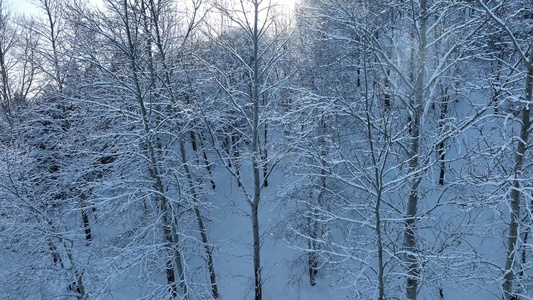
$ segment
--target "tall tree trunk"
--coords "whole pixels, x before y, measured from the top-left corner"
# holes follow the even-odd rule
[[[438,83],[438,87],[440,90],[440,114],[438,124],[438,131],[441,132],[446,124],[446,120],[448,113],[448,106],[450,98],[448,88],[442,81]],[[440,164],[439,181],[439,185],[444,185],[445,171],[445,156],[446,154],[445,149],[446,143],[446,139],[443,139],[438,143],[436,151],[437,153],[437,158]],[[434,29],[435,48],[437,53],[442,53],[440,36],[442,36],[445,23],[445,20]],[[434,21],[437,25],[440,18],[438,14],[434,14]],[[436,60],[436,65],[440,65],[440,56],[437,55],[434,59]],[[433,108],[436,106],[434,101],[433,104],[432,102]],[[450,74],[448,75],[451,77],[454,75]]]
[[[123,4],[124,10],[124,20],[125,30],[127,37],[127,46],[130,53],[129,57],[135,90],[135,94],[139,105],[145,136],[145,140],[150,164],[150,175],[155,182],[155,197],[160,206],[160,209],[163,215],[163,235],[170,257],[166,263],[166,267],[167,281],[171,290],[171,298],[177,297],[176,278],[179,277],[179,284],[182,290],[184,299],[188,299],[188,287],[185,280],[181,255],[178,249],[178,244],[175,220],[172,217],[171,207],[165,195],[166,193],[159,168],[156,154],[151,137],[152,136],[148,118],[148,113],[144,101],[142,88],[138,76],[139,69],[136,60],[136,48],[132,39],[129,21],[129,13],[128,0],[124,0]],[[176,276],[174,268],[174,263],[178,270],[178,276]]]
[[[310,285],[313,286],[317,283],[315,277],[318,272],[318,260],[317,245],[316,241],[317,237],[316,232],[317,231],[316,224],[317,222],[313,219],[316,215],[316,209],[312,209],[313,213],[307,219],[308,223],[308,227],[310,231],[308,242],[309,253],[308,254],[308,268],[310,281]],[[311,197],[314,197],[311,192]]]
[[[264,136],[262,153],[263,171],[263,185],[264,187],[268,187],[268,152],[267,148],[268,136],[268,126],[266,123],[264,126]]]
[[[384,271],[384,267],[383,252],[384,252],[383,245],[381,223],[381,213],[382,191],[382,187],[381,178],[379,175],[378,167],[379,166],[375,165],[376,171],[376,180],[378,184],[377,187],[377,194],[374,214],[376,219],[375,229],[377,237],[378,257],[378,300],[384,300],[385,298]]]
[[[268,187],[268,150],[267,146],[268,140],[268,124],[266,123],[265,122],[264,127],[263,143],[262,152],[263,172],[263,185],[264,187]],[[264,94],[262,98],[262,102],[263,106],[266,106],[266,102]]]
[[[253,2],[254,7],[253,42],[253,75],[252,82],[253,88],[252,92],[253,116],[252,141],[252,163],[254,183],[254,188],[253,199],[251,205],[251,213],[253,232],[253,257],[254,271],[255,293],[255,300],[262,300],[262,283],[260,255],[260,239],[258,213],[261,195],[261,189],[260,168],[259,163],[261,152],[259,148],[259,108],[260,104],[259,99],[259,57],[258,49],[259,45],[258,20],[259,16],[259,0]]]
[[[209,244],[206,230],[200,210],[197,203],[199,201],[194,182],[187,160],[186,150],[184,144],[183,139],[179,139],[179,143],[181,158],[183,164],[189,187],[193,197],[193,208],[197,222],[200,233],[203,246],[206,253],[207,259],[207,264],[210,277],[212,296],[214,299],[218,299],[219,295],[215,272],[213,263],[212,250]]]
[[[514,170],[514,178],[510,195],[511,219],[509,224],[508,245],[504,273],[504,281],[502,285],[504,300],[511,300],[514,296],[512,288],[515,273],[514,268],[516,258],[518,231],[520,216],[520,200],[521,196],[520,185],[520,179],[529,136],[531,123],[530,116],[530,105],[532,104],[533,84],[533,50],[530,49],[529,59],[526,61],[527,69],[525,95],[525,105],[521,112],[522,116],[521,119],[522,123],[520,133],[520,137],[516,150]]]
[[[179,284],[181,289],[183,293],[183,299],[185,300],[189,299],[188,285],[186,281],[183,264],[183,260],[180,252],[178,248],[180,244],[177,229],[178,220],[175,216],[172,220],[168,220],[171,227],[171,231],[170,231],[172,243],[171,248],[173,252],[173,259],[176,266],[177,271],[179,278]],[[177,288],[175,283],[171,286],[172,290],[171,299],[174,299],[177,295]],[[172,211],[172,207],[170,205],[166,211]],[[175,277],[173,282],[176,282]]]
[[[365,59],[364,73],[365,91],[365,110],[368,142],[370,147],[370,150],[374,172],[374,182],[373,184],[376,188],[376,200],[374,209],[375,225],[375,230],[377,238],[378,264],[378,300],[385,300],[384,272],[383,247],[381,217],[381,207],[383,187],[383,178],[382,169],[379,165],[378,155],[376,154],[375,143],[373,136],[373,126],[370,114],[371,106],[369,98],[367,76],[366,57]],[[385,161],[381,164],[385,165]]]
[[[315,203],[311,204],[311,214],[308,218],[308,223],[310,240],[309,238],[308,243],[308,247],[310,251],[308,254],[308,266],[311,286],[314,286],[316,283],[316,275],[318,272],[318,266],[319,264],[318,257],[319,246],[318,239],[320,239],[322,235],[322,231],[319,220],[320,216],[320,210],[324,202],[323,200],[326,187],[326,172],[323,167],[320,172],[321,176],[319,179],[319,193]],[[311,191],[311,197],[314,197],[313,193]]]
[[[320,155],[320,175],[318,179],[318,184],[319,192],[314,203],[311,204],[311,215],[308,219],[308,224],[310,232],[310,238],[308,245],[310,250],[308,260],[308,264],[310,279],[310,283],[313,287],[317,281],[315,277],[318,272],[318,267],[319,263],[318,258],[319,245],[318,241],[322,236],[323,233],[320,221],[320,211],[323,207],[324,203],[324,194],[326,193],[327,185],[326,174],[327,176],[327,163],[325,159],[327,154],[326,145],[326,141],[324,137],[326,133],[326,123],[323,118],[320,121],[319,131],[320,139],[319,137]],[[311,197],[313,197],[312,192],[311,193]]]
[[[446,139],[442,139],[437,146],[437,151],[438,159],[440,162],[439,185],[444,185],[445,169],[445,147]],[[442,101],[441,106],[440,119],[438,125],[441,132],[446,124],[445,118],[446,119],[448,112],[448,105],[450,97],[447,94],[447,88],[441,87]]]
[[[530,231],[530,226],[527,226],[527,227],[524,233],[522,249],[521,260],[520,277],[524,276],[524,267],[527,261],[527,247],[528,239]]]
[[[412,117],[410,129],[409,173],[413,174],[417,170],[419,162],[421,120],[423,111],[426,58],[427,30],[427,0],[420,0],[420,11],[419,16],[415,22],[415,26],[418,26],[419,41],[418,46],[418,62],[417,66],[418,70],[414,94],[414,101],[412,109]],[[417,212],[419,195],[418,192],[421,179],[419,174],[412,178],[408,198],[407,209],[405,217],[405,225],[404,244],[406,253],[405,258],[405,263],[407,267],[406,297],[410,300],[416,300],[417,296],[419,275],[420,271],[417,257],[416,234]]]
[[[72,287],[72,291],[77,293],[78,295],[76,296],[77,300],[84,300],[88,298],[86,294],[85,289],[83,282],[83,274],[78,268],[74,259],[74,256],[72,252],[72,243],[69,247],[65,239],[61,238],[61,243],[63,247],[65,255],[68,260],[68,264],[62,266],[62,267],[69,266],[66,270],[71,272],[74,276],[74,281],[70,283],[69,287]]]
[[[180,137],[178,140],[180,154],[188,184],[189,189],[191,192],[193,200],[193,208],[200,233],[203,246],[206,253],[211,284],[212,296],[215,300],[219,298],[218,290],[212,255],[212,250],[208,242],[207,233],[199,207],[198,208],[199,197],[195,187],[193,176],[189,166],[185,145],[184,138]],[[152,15],[156,41],[156,46],[161,57],[161,62],[163,66],[164,76],[164,82],[172,104],[176,106],[178,102],[172,87],[171,75],[171,71],[168,66],[166,60],[166,53],[163,46],[163,42],[161,38],[158,9],[153,1],[154,0],[150,0],[150,7]],[[196,136],[192,130],[190,130],[192,146],[194,151],[198,151]],[[181,265],[181,260],[176,260],[178,263],[178,271],[183,278],[183,273]],[[184,294],[187,296],[187,285],[183,283]],[[207,158],[204,152],[204,156],[209,173],[211,171],[207,162]],[[181,132],[181,127],[178,123],[176,127],[178,132]],[[214,183],[212,180],[213,187],[214,189]]]

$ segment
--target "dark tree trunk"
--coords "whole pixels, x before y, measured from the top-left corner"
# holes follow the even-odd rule
[[[439,184],[444,186],[445,166],[445,144],[446,140],[444,139],[439,142],[437,149],[438,160],[440,161],[440,165]],[[442,131],[446,123],[446,119],[448,112],[448,105],[450,97],[447,94],[448,90],[447,88],[442,90],[442,96],[443,102],[442,100],[441,108],[439,124],[439,130]]]
[[[92,235],[89,217],[85,203],[86,197],[84,193],[83,192],[80,196],[81,211],[83,226],[86,242],[88,246],[92,240]]]

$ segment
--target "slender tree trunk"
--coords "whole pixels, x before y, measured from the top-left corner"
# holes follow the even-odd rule
[[[231,136],[231,141],[232,157],[230,155],[230,162],[233,158],[233,163],[237,177],[240,177],[240,172],[239,161],[240,155],[239,146],[239,142],[238,144],[239,139],[238,134],[234,132]],[[241,187],[241,182],[239,179],[238,183],[238,187]]]
[[[531,123],[530,116],[530,105],[532,104],[533,84],[533,52],[531,49],[527,65],[527,69],[525,95],[525,100],[526,104],[522,110],[520,137],[516,150],[514,172],[515,179],[513,180],[512,189],[510,195],[511,219],[509,225],[508,246],[504,271],[504,281],[502,285],[504,300],[510,300],[514,297],[512,285],[515,273],[514,269],[516,256],[517,246],[518,231],[520,216],[520,201],[521,195],[519,178],[521,174],[529,136]]]
[[[262,283],[260,253],[260,238],[259,229],[258,210],[260,193],[254,192],[254,200],[252,204],[252,215],[253,237],[253,253],[254,275],[254,280],[255,300],[262,300]],[[254,173],[259,173],[259,168],[255,168],[257,171],[254,170]]]
[[[316,283],[315,277],[318,271],[318,264],[317,243],[316,241],[317,237],[317,230],[316,226],[317,224],[316,220],[312,220],[318,215],[317,209],[311,207],[312,211],[311,216],[307,218],[308,227],[310,232],[309,234],[310,238],[308,240],[308,247],[310,252],[308,254],[308,267],[310,282],[310,286],[314,286]],[[312,191],[309,196],[313,197]]]
[[[76,281],[75,290],[78,294],[77,298],[78,300],[82,300],[86,299],[86,295],[85,288],[83,282],[83,277],[77,271],[75,275],[76,277]]]
[[[69,281],[68,289],[78,294],[77,297],[76,295],[77,300],[82,300],[87,299],[85,289],[83,282],[83,275],[76,266],[72,252],[72,247],[69,247],[66,242],[62,237],[58,237],[59,241],[58,240],[59,245],[63,247],[66,263],[64,262],[62,257],[60,254],[58,249],[52,240],[49,240],[48,243],[49,248],[52,254],[52,259],[55,264],[58,264],[61,269],[74,276],[74,281]],[[54,227],[49,221],[49,225],[53,228]]]
[[[222,145],[224,150],[227,155],[227,157],[223,159],[227,159],[227,166],[228,168],[232,168],[231,151],[232,147],[231,146],[231,139],[230,137],[226,135],[223,140]]]
[[[268,126],[266,123],[264,126],[264,134],[263,149],[262,153],[263,169],[263,185],[264,187],[268,187],[268,152],[267,148],[268,136]]]
[[[57,248],[53,242],[53,241],[49,240],[48,243],[49,249],[51,254],[52,260],[54,264],[59,264],[61,268],[64,268],[64,265],[60,254],[59,253]]]
[[[368,99],[367,102],[367,109],[366,113],[367,117],[367,128],[370,146],[371,148],[372,158],[374,170],[374,177],[376,189],[376,201],[374,209],[375,222],[375,229],[377,238],[378,264],[378,300],[384,300],[385,298],[384,274],[383,245],[381,223],[381,208],[383,184],[381,171],[379,165],[378,159],[377,159],[374,147],[374,141],[372,133],[372,126],[370,116]]]
[[[202,143],[202,138],[200,134],[196,134],[193,129],[190,132],[192,148],[195,153],[200,152],[201,152],[202,158],[203,158],[203,162],[210,177],[210,182],[213,190],[216,189],[216,185],[214,181],[211,168],[211,164],[210,164],[206,153]],[[197,162],[200,164],[198,156],[198,153],[197,156]]]
[[[187,158],[186,151],[183,139],[179,139],[179,143],[181,158],[183,164],[189,187],[191,191],[193,198],[193,208],[197,221],[202,241],[207,258],[207,263],[208,269],[210,276],[212,296],[215,300],[219,298],[218,288],[216,279],[216,275],[213,264],[212,250],[209,244],[206,230],[201,213],[198,206],[198,195],[194,186],[194,181],[189,166],[187,162]]]
[[[253,4],[254,6],[253,44],[253,76],[252,80],[253,88],[252,92],[253,116],[252,141],[252,163],[254,183],[254,188],[253,199],[251,205],[251,212],[253,232],[253,252],[255,291],[255,300],[262,300],[262,283],[260,255],[260,239],[259,226],[258,211],[261,195],[261,189],[260,168],[259,163],[261,152],[259,148],[259,108],[260,104],[259,99],[259,52],[258,54],[259,40],[258,27],[259,1],[255,0]]]
[[[377,187],[378,193],[376,199],[375,211],[374,212],[376,220],[375,229],[377,237],[378,255],[378,289],[379,293],[378,300],[385,300],[384,272],[383,247],[381,225],[381,209],[382,195],[381,178],[377,177],[376,179],[379,183]],[[377,165],[375,165],[376,171],[376,175],[378,174]]]
[[[530,231],[530,226],[528,226],[525,231],[523,239],[522,252],[522,256],[521,263],[522,265],[520,269],[520,275],[521,277],[524,276],[524,267],[527,261],[527,246],[528,238]]]
[[[308,266],[311,286],[314,286],[316,283],[316,275],[318,272],[318,267],[319,263],[318,258],[318,253],[319,249],[318,240],[322,236],[322,232],[319,220],[320,216],[320,209],[322,206],[324,201],[323,200],[326,187],[326,172],[323,167],[321,170],[321,176],[319,179],[319,188],[320,190],[315,203],[311,205],[311,209],[312,213],[308,219],[308,225],[310,232],[309,231],[310,238],[308,242],[308,246],[310,251],[308,255]],[[311,197],[313,197],[313,193],[311,191]]]
[[[90,224],[89,219],[89,217],[86,210],[84,209],[83,208],[81,213],[82,213],[83,224],[85,236],[85,238],[88,245],[92,240],[92,236]]]
[[[85,300],[87,296],[85,290],[83,282],[83,274],[79,270],[75,261],[72,251],[72,247],[67,244],[66,240],[61,238],[61,242],[65,253],[66,258],[68,259],[68,263],[69,267],[65,270],[72,272],[75,280],[69,286],[73,288],[72,291],[78,293],[77,297],[76,295],[77,300]],[[62,267],[66,267],[63,264]]]
[[[446,140],[444,139],[439,142],[437,147],[437,151],[438,159],[440,162],[439,185],[444,185],[445,167],[445,144]],[[446,119],[448,112],[448,103],[450,98],[447,94],[447,89],[442,88],[442,100],[440,116],[439,125],[439,129],[442,130],[446,123],[445,119]]]
[[[501,88],[502,88],[500,80],[501,80],[501,75],[502,69],[501,71],[502,66],[502,62],[504,58],[504,51],[500,50],[498,57],[497,63],[497,67],[495,80],[496,82],[499,86],[499,88],[495,90],[493,97],[491,100],[491,104],[494,105],[494,112],[498,114],[498,107],[499,103],[498,99],[501,93]]]
[[[207,234],[198,205],[199,200],[194,181],[187,158],[187,154],[185,146],[184,138],[179,138],[178,141],[180,154],[188,184],[190,190],[193,198],[193,208],[199,229],[203,246],[206,253],[208,264],[208,269],[210,276],[212,295],[213,299],[218,299],[219,297],[215,271],[213,265],[212,250],[208,242]],[[177,104],[177,100],[172,86],[171,77],[171,72],[167,65],[166,58],[166,53],[163,47],[163,42],[161,39],[160,25],[158,21],[158,10],[154,2],[150,0],[150,7],[152,14],[157,48],[161,57],[164,73],[164,80],[166,88],[169,93],[170,99],[173,105]],[[184,282],[183,269],[181,260],[178,256],[176,259],[179,275],[180,273],[180,282],[182,282],[182,288],[186,297],[188,287]],[[190,132],[193,151],[197,151],[198,149],[196,136],[192,130]],[[210,171],[209,165],[207,163],[207,158],[204,152],[204,156],[209,173]],[[181,133],[181,126],[178,123],[176,130]],[[177,234],[174,234],[176,241],[178,237]],[[214,189],[214,183],[212,180],[213,187]]]
[[[178,277],[180,285],[185,299],[188,299],[188,287],[185,280],[181,255],[177,249],[178,243],[175,225],[175,221],[171,216],[171,208],[165,195],[165,191],[157,161],[156,153],[151,138],[151,131],[148,119],[148,113],[145,106],[141,84],[138,77],[138,68],[136,60],[136,49],[132,39],[128,13],[129,9],[128,4],[128,0],[124,0],[124,24],[127,37],[128,49],[130,52],[130,61],[133,80],[135,87],[135,92],[139,106],[144,130],[146,136],[145,141],[150,162],[150,174],[155,183],[155,187],[156,191],[155,196],[160,206],[160,209],[163,215],[163,236],[166,246],[172,257],[166,263],[166,267],[167,281],[171,290],[171,300],[177,296],[176,277]],[[178,269],[178,276],[174,273],[174,263]]]
[[[81,203],[81,211],[83,226],[86,242],[88,246],[91,241],[92,241],[92,235],[89,217],[85,203],[86,197],[84,193],[83,192],[80,196]]]
[[[356,87],[358,87],[358,89],[361,85],[360,75],[361,71],[359,66],[356,71],[357,73],[356,83]]]
[[[169,220],[171,225],[171,233],[170,231],[172,242],[172,249],[174,256],[173,258],[176,265],[177,272],[179,277],[179,284],[181,289],[183,293],[183,299],[189,299],[188,285],[186,281],[183,264],[183,260],[180,252],[178,248],[180,244],[179,239],[176,228],[178,223],[178,219],[174,217],[172,220]],[[174,299],[177,295],[177,291],[176,284],[171,285],[172,289],[171,299]],[[167,211],[172,211],[172,207],[170,206]],[[173,281],[176,282],[176,280]]]
[[[373,184],[376,188],[376,201],[374,209],[375,225],[375,230],[377,238],[378,264],[378,300],[385,300],[384,272],[383,249],[381,223],[381,207],[383,186],[382,171],[379,165],[378,156],[376,155],[375,142],[373,135],[373,126],[371,116],[371,104],[369,99],[368,82],[366,62],[366,56],[365,54],[363,72],[364,70],[365,96],[365,102],[366,128],[374,172],[374,182]]]
[[[385,78],[384,83],[384,93],[383,91],[384,97],[384,104],[385,110],[389,110],[391,106],[391,102],[390,83],[390,77],[391,73],[390,69],[387,69]]]
[[[264,126],[263,144],[262,151],[263,172],[263,185],[264,187],[268,187],[268,150],[267,146],[268,140],[268,124],[265,123]],[[266,104],[265,98],[263,95],[262,100],[262,103],[264,107]]]
[[[418,167],[420,144],[420,129],[423,109],[425,76],[427,33],[427,0],[420,0],[420,10],[418,22],[415,21],[415,27],[418,23],[419,42],[418,45],[418,71],[414,94],[414,101],[412,111],[413,116],[411,121],[409,159],[409,173],[415,173]],[[407,209],[405,217],[405,225],[404,244],[406,253],[405,258],[405,262],[407,269],[406,296],[409,300],[416,300],[418,291],[419,267],[417,256],[416,236],[417,210],[419,196],[418,192],[421,179],[419,174],[412,179],[408,197]]]
[[[445,83],[439,82],[438,86],[440,90],[440,115],[438,123],[438,129],[441,133],[446,123],[446,118],[448,114],[448,105],[450,98],[448,94],[448,87],[445,87]],[[442,139],[437,146],[437,158],[440,162],[439,185],[444,185],[445,171],[445,162],[444,162],[446,153],[445,152],[446,139]],[[442,53],[441,46],[441,42],[439,38],[443,33],[443,29],[445,22],[443,19],[442,23],[437,26],[434,30],[435,48],[437,53]],[[434,22],[438,24],[439,20],[439,15],[435,13],[434,18]],[[440,63],[440,57],[436,55],[435,60],[438,66]],[[435,101],[431,104],[435,107]],[[452,76],[450,73],[450,77]]]
[[[320,174],[318,181],[319,194],[317,195],[316,200],[311,206],[311,215],[308,219],[308,224],[311,238],[308,245],[310,250],[309,255],[309,266],[308,264],[310,279],[310,283],[313,287],[316,282],[316,275],[318,272],[318,267],[319,263],[318,258],[318,254],[319,248],[318,239],[322,237],[322,228],[319,220],[320,218],[320,209],[322,209],[324,204],[324,198],[327,188],[327,182],[326,178],[327,172],[327,163],[325,159],[327,154],[326,143],[324,136],[326,133],[326,122],[321,118],[320,125],[320,129],[319,133],[320,137],[319,142],[320,148]],[[312,192],[311,193],[311,197],[313,197]]]
[[[201,214],[199,208],[195,206],[194,209],[200,231],[201,236],[207,258],[207,263],[208,269],[210,276],[211,287],[212,297],[215,299],[219,299],[219,295],[217,281],[214,266],[212,253],[212,249],[209,245],[206,231]]]
[[[207,154],[204,147],[203,146],[202,140],[200,138],[200,146],[202,150],[203,159],[210,178],[211,185],[213,190],[216,189],[216,183],[215,183],[211,168],[211,164],[208,159]]]

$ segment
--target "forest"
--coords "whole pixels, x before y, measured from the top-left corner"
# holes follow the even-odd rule
[[[533,300],[533,155],[530,134],[533,129],[533,0],[300,0],[290,8],[281,0],[31,0],[39,13],[29,15],[13,9],[9,0],[0,0],[0,300],[64,299],[297,300],[378,299]]]

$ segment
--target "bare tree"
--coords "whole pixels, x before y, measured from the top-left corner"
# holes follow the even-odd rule
[[[425,278],[426,254],[451,250],[446,240],[430,241],[435,237],[423,228],[424,219],[437,213],[442,219],[450,217],[440,208],[452,204],[452,197],[437,187],[436,183],[452,188],[444,182],[444,165],[457,158],[446,160],[446,152],[455,146],[449,141],[462,134],[480,120],[489,107],[487,103],[476,103],[468,113],[455,120],[451,115],[459,93],[458,70],[465,72],[461,62],[474,59],[473,51],[481,21],[467,18],[460,3],[445,1],[421,1],[386,3],[371,1],[310,1],[303,17],[311,23],[320,19],[320,25],[311,27],[317,32],[316,39],[325,41],[327,45],[320,48],[325,55],[333,55],[323,50],[334,45],[338,47],[328,67],[333,66],[339,80],[327,95],[333,99],[327,109],[338,111],[331,119],[340,137],[353,136],[351,145],[339,139],[326,156],[326,160],[338,165],[341,160],[345,169],[332,168],[325,174],[329,181],[337,181],[342,189],[356,194],[352,202],[354,216],[346,217],[347,212],[334,212],[331,207],[324,210],[322,214],[332,213],[316,220],[327,219],[336,222],[371,224],[376,237],[375,242],[380,252],[365,262],[375,262],[379,267],[375,284],[377,297],[385,298],[389,289],[396,288],[396,282],[388,282],[387,272],[403,267],[406,275],[405,291],[407,299],[416,299]],[[324,247],[335,245],[335,251],[325,249],[318,251],[326,257],[352,257],[344,253],[348,250],[342,247],[332,237],[332,241],[322,241]],[[360,203],[374,203],[374,220],[361,220],[355,216],[366,216],[371,213]],[[357,254],[365,253],[370,250],[360,245],[354,257],[354,264],[365,264]],[[403,241],[397,240],[400,223],[389,220],[403,218]],[[430,187],[437,189],[441,196],[428,196],[426,191]],[[447,229],[450,233],[462,230],[459,226]],[[437,167],[439,176],[435,181],[431,176]],[[345,122],[351,126],[352,131],[344,132]],[[383,237],[382,225],[389,233]],[[401,200],[401,207],[392,199]],[[339,202],[349,201],[339,196]],[[353,92],[348,92],[352,86],[356,87]],[[374,162],[373,167],[364,162]],[[350,275],[351,270],[341,270]],[[370,234],[363,231],[354,234]],[[374,150],[359,145],[367,145]],[[438,107],[440,112],[433,112]],[[359,199],[370,199],[365,202]]]
[[[223,69],[220,62],[208,57],[202,58],[207,66],[213,71],[213,75],[221,91],[219,98],[224,99],[234,113],[228,123],[228,128],[235,132],[226,143],[228,147],[218,144],[215,126],[210,126],[210,133],[221,160],[225,161],[226,168],[235,179],[250,207],[250,218],[252,223],[253,249],[254,297],[257,300],[263,299],[261,253],[261,232],[259,214],[262,196],[262,189],[268,186],[268,178],[280,158],[278,154],[267,152],[269,135],[274,125],[272,121],[275,101],[286,73],[277,73],[280,58],[286,53],[286,46],[288,39],[288,33],[283,26],[277,26],[275,5],[268,1],[260,0],[247,1],[242,0],[232,4],[218,2],[214,4],[221,16],[221,20],[229,20],[228,28],[217,28],[215,23],[209,24],[210,39],[230,58],[229,62],[235,65]],[[250,165],[250,178],[244,178],[239,161]],[[225,159],[233,151],[233,158]],[[233,81],[237,75],[240,80]]]
[[[171,58],[168,47],[165,47],[166,41],[172,37],[169,32],[165,32],[163,20],[165,10],[169,4],[159,1],[150,0],[148,4],[142,1],[141,6],[147,6],[145,14],[149,13],[150,18],[149,22],[152,28],[153,34],[153,42],[157,50],[158,58],[155,62],[161,64],[161,68],[163,75],[161,81],[170,98],[170,102],[174,108],[181,107],[172,80],[174,76],[174,70],[171,66],[173,58]],[[203,218],[198,204],[200,200],[200,194],[197,189],[191,168],[185,144],[186,137],[182,134],[188,131],[191,133],[194,131],[182,130],[182,120],[176,120],[176,129],[179,134],[178,143],[180,156],[186,176],[189,192],[192,197],[192,205],[205,252],[211,285],[212,297],[218,299],[219,295],[215,271],[213,261],[212,248],[208,241],[207,233]],[[191,35],[194,29],[202,18],[200,7],[202,1],[192,1],[192,16],[187,21],[186,38]],[[152,74],[153,81],[159,80],[160,75]],[[192,141],[194,150],[196,141]],[[177,114],[183,113],[176,110]],[[208,171],[210,171],[208,163],[207,165]],[[154,62],[150,61],[151,67]],[[149,26],[146,30],[150,30]],[[185,40],[184,43],[189,41]]]
[[[522,72],[525,78],[523,101],[520,105],[520,114],[521,118],[520,125],[520,131],[515,151],[514,165],[511,171],[514,177],[510,193],[510,218],[506,257],[504,271],[502,288],[503,292],[503,298],[507,300],[513,299],[517,299],[516,291],[513,290],[513,283],[516,277],[516,273],[515,269],[518,264],[519,238],[519,229],[521,220],[520,213],[522,207],[521,200],[523,193],[521,186],[521,178],[524,171],[524,160],[526,156],[527,147],[532,123],[530,117],[530,106],[532,102],[533,86],[533,41],[517,36],[516,26],[520,26],[520,20],[523,14],[526,16],[531,13],[531,9],[523,8],[523,11],[519,8],[518,18],[512,19],[512,16],[500,16],[500,10],[506,11],[504,8],[504,2],[498,2],[490,8],[487,2],[479,0],[481,11],[487,14],[497,29],[503,31],[506,38],[518,56],[518,62],[515,68],[523,67]],[[507,19],[511,19],[511,24],[508,23]],[[512,22],[519,22],[518,24]]]

